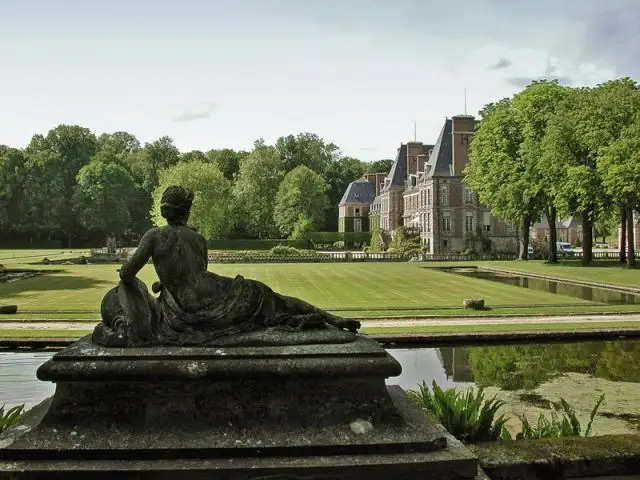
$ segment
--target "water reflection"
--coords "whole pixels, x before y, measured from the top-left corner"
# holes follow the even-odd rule
[[[468,373],[468,362],[462,362],[462,369],[459,364],[460,355],[457,356],[457,364],[454,351],[462,352],[462,355],[466,355],[465,349],[443,348],[439,349],[431,348],[397,349],[388,349],[390,354],[402,364],[402,372],[400,376],[388,379],[388,384],[400,385],[403,389],[413,389],[424,380],[430,385],[434,379],[442,387],[449,387],[469,385],[471,377]]]
[[[610,341],[608,342],[588,342],[561,344],[518,345],[481,347],[468,347],[469,366],[476,384],[484,386],[495,386],[504,390],[532,389],[560,373],[585,373],[595,377],[615,381],[640,383],[640,341]]]
[[[404,366],[402,375],[389,381],[407,388],[413,388],[424,379],[429,384],[434,380],[444,386],[464,386],[474,384],[486,387],[496,387],[503,390],[531,390],[563,373],[582,373],[607,380],[640,383],[640,341],[595,342],[564,343],[471,347],[392,349],[388,351]]]
[[[562,374],[574,373],[616,382],[640,383],[640,341],[622,341],[563,343],[469,347],[389,349],[389,353],[402,364],[403,372],[399,377],[389,379],[387,383],[399,385],[406,389],[414,389],[423,380],[430,384],[434,380],[443,387],[478,385],[486,387],[495,387],[503,391],[532,390]],[[53,383],[37,381],[35,374],[36,368],[52,356],[52,352],[0,352],[0,404],[14,405],[25,403],[29,408],[54,393]]]
[[[52,356],[53,352],[0,352],[0,407],[4,404],[11,406],[23,404],[28,408],[37,404],[54,393],[55,387],[53,383],[37,381],[36,372],[38,367]]]
[[[610,289],[586,286],[565,282],[560,282],[523,276],[514,274],[480,270],[478,270],[474,267],[442,267],[440,270],[450,273],[486,280],[492,281],[514,286],[542,291],[601,303],[614,305],[631,304],[640,304],[640,296],[633,294]]]

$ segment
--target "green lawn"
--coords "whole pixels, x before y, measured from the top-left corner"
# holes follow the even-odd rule
[[[440,272],[429,267],[443,264],[405,263],[338,263],[331,264],[212,264],[210,269],[220,274],[233,276],[239,274],[265,282],[278,292],[299,297],[326,309],[348,308],[357,310],[340,312],[345,316],[448,315],[466,315],[479,313],[460,308],[464,298],[481,297],[493,308],[487,314],[559,313],[593,313],[627,311],[640,311],[640,306],[608,306],[579,299]],[[95,319],[99,317],[100,302],[105,292],[117,283],[117,265],[58,265],[45,268],[53,272],[42,276],[9,283],[0,284],[0,298],[3,303],[14,303],[19,305],[19,318],[84,319]],[[535,262],[492,262],[487,265],[512,269],[536,268],[545,269],[543,264]],[[139,277],[149,285],[156,279],[152,266],[146,266]],[[611,276],[615,277],[615,273],[639,276],[640,272],[610,268]],[[580,272],[590,270],[576,266],[573,270]],[[0,319],[9,320],[12,316],[4,315]],[[571,267],[550,267],[558,270]],[[593,268],[600,271],[608,268]]]
[[[90,253],[88,249],[35,249],[31,250],[19,249],[0,249],[0,265],[3,265],[13,267],[20,264],[26,264],[40,261],[45,257],[52,259],[57,259],[67,257],[78,257],[81,255]]]
[[[503,261],[481,262],[471,262],[475,265],[484,265],[495,268],[503,268],[507,270],[545,275],[562,278],[578,280],[622,286],[640,288],[640,269],[630,269],[621,266],[614,260],[602,260],[594,262],[592,266],[586,267],[582,266],[579,260],[566,260],[556,264],[547,264],[543,261]]]

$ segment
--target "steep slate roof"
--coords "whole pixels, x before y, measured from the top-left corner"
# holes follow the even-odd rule
[[[573,216],[567,218],[562,220],[556,220],[556,229],[581,228],[582,224],[580,218]],[[534,224],[533,228],[545,229],[549,227],[548,222],[545,217],[541,221]]]
[[[452,152],[452,119],[447,119],[441,131],[427,164],[430,168],[426,168],[427,172],[425,177],[449,177],[453,176],[452,169],[453,165]]]
[[[375,195],[375,185],[373,183],[361,178],[350,183],[347,188],[339,204],[341,206],[345,204],[370,204],[373,202]]]
[[[571,216],[566,219],[563,220],[564,229],[565,228],[581,228],[582,224],[581,219],[575,216]]]
[[[397,186],[404,187],[407,176],[407,164],[406,160],[407,158],[408,148],[406,144],[402,144],[398,151],[396,158],[387,177],[390,181],[391,179],[390,186]]]

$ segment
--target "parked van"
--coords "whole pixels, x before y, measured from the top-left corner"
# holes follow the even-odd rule
[[[557,253],[560,255],[569,256],[573,256],[574,252],[572,247],[570,243],[566,242],[556,242]]]

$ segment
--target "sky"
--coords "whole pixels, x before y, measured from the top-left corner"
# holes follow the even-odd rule
[[[516,93],[533,79],[554,78],[567,85],[591,85],[626,75],[640,80],[640,0],[459,0],[455,2],[424,0],[75,0],[0,0],[0,143],[23,148],[33,136],[61,124],[79,124],[97,133],[127,130],[145,143],[167,134],[181,151],[229,148],[250,150],[255,140],[263,137],[268,144],[283,135],[312,132],[339,146],[343,154],[369,161],[394,157],[400,143],[413,140],[415,121],[416,140],[434,144],[446,117],[466,113],[475,114],[486,104]]]

